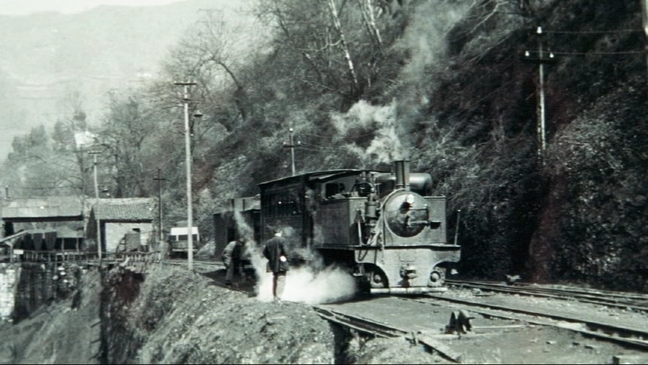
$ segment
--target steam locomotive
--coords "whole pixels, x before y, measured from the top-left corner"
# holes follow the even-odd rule
[[[446,197],[431,195],[431,176],[426,173],[411,173],[409,160],[394,161],[393,172],[359,169],[348,169],[310,172],[259,184],[260,196],[233,199],[228,210],[214,215],[216,238],[216,253],[237,236],[243,235],[263,243],[272,236],[274,227],[281,227],[288,239],[291,252],[301,252],[302,261],[309,261],[307,252],[314,253],[327,265],[334,264],[343,265],[371,294],[415,294],[445,290],[444,282],[447,268],[460,260],[460,246],[447,243],[446,210]],[[242,232],[241,219],[245,220],[249,232]]]

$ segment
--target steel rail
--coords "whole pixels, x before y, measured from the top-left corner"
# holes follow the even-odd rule
[[[608,297],[612,297],[625,299],[648,300],[648,294],[647,294],[597,289],[589,289],[576,287],[572,287],[564,285],[551,284],[541,285],[532,283],[518,282],[512,285],[516,287],[522,287],[543,290],[554,290],[564,292],[592,295],[604,295]],[[500,286],[509,286],[495,281],[473,280],[455,280],[449,279],[445,282],[452,283],[467,283]]]
[[[560,289],[531,287],[527,286],[510,286],[501,284],[478,282],[452,280],[445,282],[449,285],[460,286],[495,292],[510,293],[533,296],[553,298],[562,300],[569,299],[575,299],[581,302],[603,305],[614,307],[648,312],[648,306],[638,303],[632,299],[639,297],[631,293],[626,297],[619,294],[615,296],[619,299],[602,297],[607,293],[588,292],[581,290]]]
[[[518,283],[513,284],[513,287],[522,287],[534,290],[548,290],[546,291],[554,290],[560,292],[564,292],[576,294],[591,295],[603,295],[617,298],[639,300],[641,301],[648,300],[648,294],[606,290],[596,289],[586,289],[561,285],[549,284],[541,286],[538,284],[518,282]],[[445,282],[452,284],[461,284],[468,283],[473,284],[497,286],[504,287],[511,287],[510,285],[502,284],[501,282],[473,280],[455,280],[449,279]]]
[[[416,344],[423,344],[428,348],[436,352],[443,357],[453,362],[461,363],[461,353],[456,352],[452,348],[441,342],[429,336],[418,334],[383,323],[359,316],[345,314],[319,306],[312,306],[316,313],[321,317],[329,321],[348,328],[377,337],[383,337],[387,338],[402,337]]]
[[[443,301],[452,303],[469,311],[477,313],[481,313],[488,316],[504,318],[560,328],[618,343],[647,350],[648,348],[648,331],[642,329],[601,322],[565,315],[556,314],[513,307],[486,303],[462,299],[450,298],[439,295],[428,294],[427,297],[436,301]],[[533,317],[542,317],[558,321],[562,321],[564,323],[553,323],[539,320]],[[400,298],[403,300],[412,300],[429,304],[438,305],[438,303],[427,302],[418,299],[404,298]],[[509,312],[509,314],[492,312],[481,308]],[[522,315],[527,318],[516,318],[510,314]],[[636,338],[629,338],[633,336]]]

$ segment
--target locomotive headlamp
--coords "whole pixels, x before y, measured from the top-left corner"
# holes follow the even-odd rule
[[[401,208],[403,211],[407,211],[412,208],[416,200],[414,196],[412,194],[408,194],[405,198],[402,204]]]
[[[408,194],[405,200],[410,206],[414,204],[415,200],[415,198],[412,194]]]

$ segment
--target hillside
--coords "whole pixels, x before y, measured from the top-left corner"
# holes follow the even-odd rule
[[[105,107],[107,93],[112,90],[129,90],[158,75],[160,63],[170,49],[199,18],[203,11],[224,10],[224,16],[233,21],[242,16],[238,11],[246,2],[189,0],[156,7],[134,7],[104,6],[76,14],[63,14],[50,12],[21,16],[0,16],[0,81],[3,86],[0,90],[0,127],[4,132],[0,138],[0,156],[5,157],[10,150],[11,142],[14,136],[27,133],[31,127],[41,125],[52,127],[58,118],[63,118],[76,103],[81,103],[92,122],[97,123]],[[80,98],[73,97],[76,92]]]
[[[436,194],[448,196],[448,232],[458,232],[457,240],[462,246],[461,275],[495,280],[512,273],[537,282],[577,282],[618,289],[648,290],[648,227],[643,223],[648,206],[648,185],[646,67],[640,3],[635,0],[459,1],[412,0],[379,2],[318,1],[257,1],[253,14],[267,29],[267,41],[240,53],[241,35],[221,33],[223,21],[208,18],[174,46],[174,57],[165,64],[164,76],[114,100],[98,132],[103,143],[100,183],[116,197],[151,196],[158,192],[153,175],[159,167],[166,180],[161,192],[166,226],[186,216],[184,135],[176,87],[168,83],[172,77],[198,82],[192,89],[192,113],[199,106],[205,117],[190,122],[195,219],[204,237],[213,237],[213,214],[226,207],[229,198],[258,194],[258,183],[289,175],[292,161],[283,143],[289,141],[289,127],[300,144],[295,157],[296,172],[344,168],[388,168],[392,160],[409,157],[414,171],[431,173]],[[58,171],[50,160],[69,152],[69,148],[48,146],[45,134],[37,130],[17,143],[12,169],[5,181],[26,187],[22,194],[92,191],[89,162],[78,159],[76,186],[68,171]],[[523,54],[540,58],[539,43],[555,57],[543,67],[543,88],[539,91],[539,66]],[[539,106],[544,104],[545,144],[541,142]],[[57,187],[42,178],[45,167],[48,176],[63,175]],[[35,155],[42,159],[28,164],[21,161]]]
[[[289,156],[281,147],[287,125],[293,125],[304,149],[298,149],[297,170],[305,171],[326,168],[376,166],[409,155],[414,170],[431,172],[437,193],[449,197],[450,232],[455,232],[457,210],[462,209],[458,240],[463,247],[460,273],[467,276],[500,279],[506,274],[521,274],[524,279],[545,282],[575,281],[618,289],[648,290],[648,231],[643,221],[648,205],[646,197],[648,162],[643,141],[648,138],[646,119],[646,69],[640,3],[632,0],[591,2],[576,0],[533,2],[522,8],[516,2],[490,1],[470,8],[469,3],[408,1],[383,24],[385,57],[378,62],[367,48],[352,48],[357,61],[373,59],[379,72],[358,67],[361,91],[318,94],[317,88],[296,81],[301,93],[290,93],[290,103],[278,97],[266,102],[258,118],[267,121],[252,132],[236,132],[209,152],[218,159],[198,162],[206,167],[203,191],[210,191],[217,201],[235,194],[255,194],[254,183],[288,174]],[[537,55],[538,40],[535,34],[539,24],[545,29],[544,48],[556,53],[556,63],[544,66],[547,147],[540,162],[537,142],[538,66],[522,59],[526,49]],[[342,80],[325,79],[331,87],[352,83],[350,76]],[[264,69],[280,68],[282,59],[270,59]],[[277,78],[271,89],[282,89],[285,79]]]

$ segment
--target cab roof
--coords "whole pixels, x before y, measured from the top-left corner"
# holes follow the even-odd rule
[[[363,169],[337,169],[335,170],[330,170],[310,172],[268,181],[258,184],[258,186],[263,187],[270,184],[274,184],[278,182],[309,181],[307,182],[320,181],[326,181],[350,175],[356,175],[363,172],[386,173],[390,171],[386,171]]]

